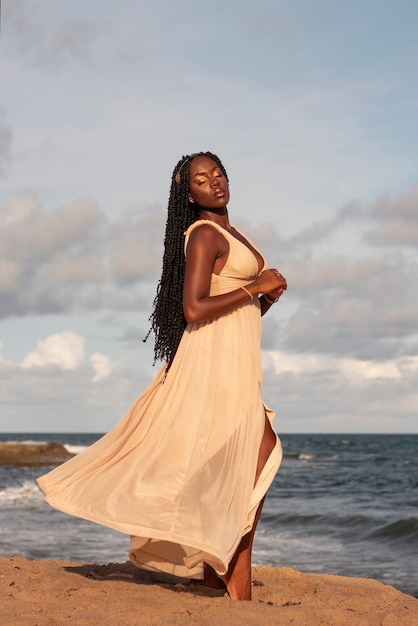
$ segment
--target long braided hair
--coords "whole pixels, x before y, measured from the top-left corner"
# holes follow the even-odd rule
[[[155,298],[153,302],[153,311],[150,317],[151,327],[144,340],[145,342],[152,330],[155,334],[154,357],[154,365],[157,359],[166,361],[169,367],[174,357],[186,326],[186,322],[183,311],[183,287],[185,271],[184,234],[188,227],[199,218],[199,207],[194,203],[189,202],[190,187],[189,182],[189,169],[191,161],[198,156],[206,156],[210,158],[218,165],[226,179],[228,180],[226,170],[218,157],[210,152],[201,152],[183,156],[174,169],[172,176],[168,207],[161,278],[158,284]]]

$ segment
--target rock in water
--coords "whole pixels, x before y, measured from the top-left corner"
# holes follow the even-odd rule
[[[0,443],[0,465],[22,466],[29,467],[41,466],[58,465],[75,456],[67,450],[63,445],[55,442],[42,443],[44,444],[8,443]]]

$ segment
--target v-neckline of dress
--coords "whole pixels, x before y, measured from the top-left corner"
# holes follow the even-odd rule
[[[229,234],[229,236],[246,248],[253,256],[256,260],[258,272],[259,273],[263,270],[266,264],[265,258],[261,253],[244,234],[241,230],[232,225],[231,224],[231,228],[241,235],[250,245],[245,244],[242,240],[238,239],[230,230],[219,224],[213,220],[205,219],[201,219],[197,221],[209,223],[212,224]],[[259,254],[262,261],[261,270],[259,264],[259,260],[254,252],[254,250]]]

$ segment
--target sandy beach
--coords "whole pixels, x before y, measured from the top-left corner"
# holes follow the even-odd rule
[[[141,571],[129,563],[100,565],[58,561],[29,561],[20,557],[8,558],[0,557],[0,613],[4,625],[31,625],[48,626],[70,623],[80,626],[97,624],[154,626],[164,624],[176,625],[195,624],[206,626],[225,624],[233,626],[286,624],[309,626],[339,625],[356,626],[415,626],[418,622],[418,600],[393,588],[373,580],[303,573],[287,568],[253,567],[253,602],[233,602],[224,592],[187,584],[182,580],[160,574]]]

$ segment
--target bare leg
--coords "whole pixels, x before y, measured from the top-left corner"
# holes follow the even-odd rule
[[[264,498],[258,508],[252,528],[242,539],[229,565],[228,572],[222,578],[226,585],[230,597],[235,600],[251,600],[251,557],[253,541],[256,527],[261,514]],[[270,423],[266,416],[264,433],[260,448],[254,485],[257,482],[262,470],[276,443],[276,437],[271,427]]]
[[[206,562],[204,565],[204,578],[200,582],[200,584],[216,589],[226,589],[226,585],[223,581],[217,574],[215,570],[209,565]],[[198,585],[200,581],[196,581]]]

